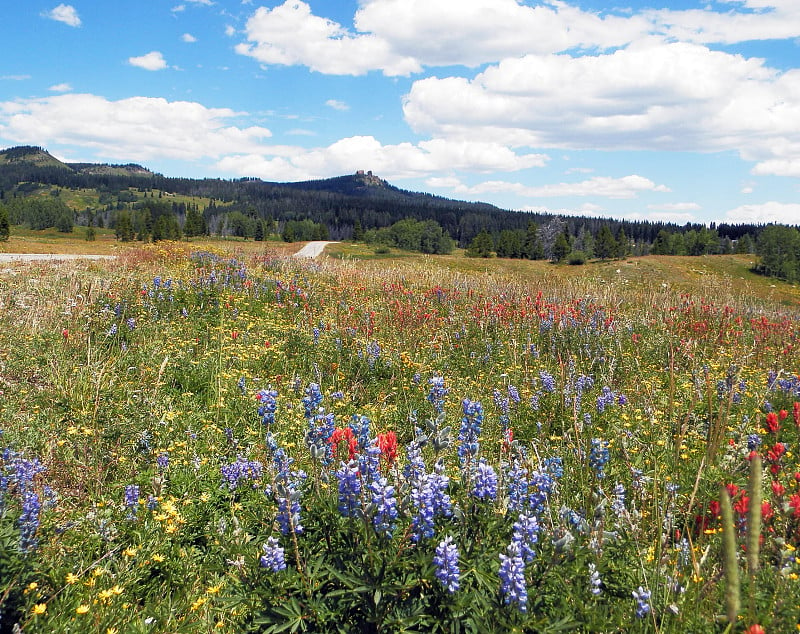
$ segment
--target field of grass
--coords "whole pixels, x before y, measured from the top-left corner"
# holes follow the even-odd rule
[[[800,290],[752,275],[747,257],[642,258],[572,267],[530,262],[376,252],[363,246],[331,245],[330,256],[310,262],[286,257],[300,245],[224,241],[118,246],[106,240],[120,257],[116,261],[17,264],[0,273],[0,632],[130,632],[722,632],[796,632],[800,608]],[[98,243],[55,243],[58,247],[93,250]],[[17,234],[9,252],[37,237]]]

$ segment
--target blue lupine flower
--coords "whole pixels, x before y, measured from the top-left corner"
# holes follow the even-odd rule
[[[430,390],[427,399],[432,404],[434,411],[438,414],[443,412],[444,410],[445,399],[449,391],[444,384],[444,378],[440,376],[429,378]]]
[[[602,592],[601,588],[602,584],[599,573],[596,569],[596,565],[590,562],[588,566],[590,574],[589,579],[590,592],[595,596],[599,596]]]
[[[499,575],[501,583],[501,592],[507,605],[516,604],[519,611],[523,613],[527,611],[527,592],[525,576],[525,563],[522,557],[519,543],[512,541],[507,548],[507,554],[500,554],[500,564]]]
[[[605,477],[604,469],[610,458],[608,447],[609,442],[598,438],[591,439],[591,447],[589,457],[589,465],[595,472],[596,478],[601,478]]]
[[[528,471],[520,465],[519,461],[515,459],[506,474],[508,505],[509,510],[517,512],[521,511],[527,502],[528,486]]]
[[[283,547],[281,547],[277,538],[273,537],[269,537],[263,547],[264,554],[260,558],[260,566],[266,568],[274,572],[278,572],[286,569],[285,554]]]
[[[650,604],[650,599],[651,593],[639,586],[638,591],[632,591],[633,598],[637,601],[637,604],[635,614],[637,618],[644,618],[651,612],[652,608]]]
[[[603,413],[606,407],[614,404],[616,400],[617,395],[612,391],[610,387],[604,386],[601,391],[601,393],[597,398],[597,409],[599,413]]]
[[[125,489],[124,499],[124,503],[128,513],[127,515],[128,519],[135,519],[137,514],[140,490],[138,485],[135,485],[127,485]]]
[[[395,527],[395,521],[398,515],[397,504],[394,487],[388,484],[386,478],[379,478],[372,481],[369,487],[372,497],[372,503],[374,507],[373,525],[378,533],[382,533],[386,536],[391,537]]]
[[[614,498],[611,505],[612,510],[619,519],[625,512],[625,488],[620,482],[614,486]]]
[[[762,443],[762,438],[757,434],[754,433],[747,436],[747,447],[749,451],[753,451],[757,450]]]
[[[536,517],[521,513],[513,526],[512,540],[520,545],[520,552],[526,564],[531,562],[535,557],[535,552],[532,547],[538,542],[538,535],[540,528]]]
[[[516,404],[520,403],[521,399],[518,391],[516,387],[512,385],[508,385],[507,389],[509,398],[512,403]]]
[[[277,408],[277,402],[278,392],[272,389],[266,390],[261,389],[257,394],[257,398],[261,404],[258,409],[258,414],[261,418],[262,425],[269,429],[275,420],[275,415]]]
[[[26,490],[22,495],[22,511],[18,521],[20,532],[20,540],[19,544],[21,552],[29,552],[35,549],[37,545],[36,535],[40,521],[41,504],[38,494],[32,490]]]
[[[449,482],[449,478],[442,473],[423,474],[417,486],[412,489],[411,496],[412,503],[418,511],[412,519],[412,526],[414,533],[411,538],[416,543],[421,539],[431,539],[434,534],[434,523],[437,516],[449,517],[452,513],[452,505],[450,497],[446,492]]]
[[[278,505],[278,509],[277,520],[282,534],[287,535],[293,533],[298,534],[302,533],[304,529],[301,523],[301,518],[300,514],[301,508],[300,502],[301,498],[301,493],[299,489],[299,480],[305,477],[305,474],[301,472],[294,472],[293,476],[282,482],[276,482],[275,489],[275,494]]]
[[[156,460],[158,468],[162,471],[166,470],[169,464],[169,456],[167,452],[163,452],[158,455]]]
[[[474,480],[474,485],[472,491],[472,495],[481,500],[495,500],[497,495],[497,488],[498,480],[497,475],[492,466],[488,464],[484,458],[481,458],[475,471]]]
[[[479,447],[478,439],[481,432],[483,417],[483,409],[480,402],[463,399],[462,404],[463,416],[461,420],[461,425],[459,435],[458,455],[462,463],[477,455]]]
[[[323,413],[319,413],[308,418],[308,428],[305,435],[305,441],[311,452],[312,458],[319,461],[324,465],[329,465],[333,458],[333,446],[331,442],[331,438],[335,430],[335,415],[331,413],[327,414]]]
[[[305,418],[310,419],[315,414],[323,399],[323,396],[317,383],[310,383],[305,391],[305,396],[301,401],[303,405]]]
[[[555,381],[554,377],[545,371],[540,371],[539,376],[542,383],[542,386],[545,392],[550,393],[556,392]]]
[[[454,594],[459,588],[460,569],[458,564],[459,554],[457,547],[454,543],[451,536],[448,536],[437,545],[433,561],[436,568],[435,573],[436,577],[442,585],[450,594]]]
[[[343,517],[357,517],[357,512],[360,507],[361,483],[358,472],[358,467],[356,461],[352,461],[348,464],[342,463],[340,469],[335,472],[338,483],[338,510]]]
[[[250,461],[240,455],[235,462],[221,466],[220,470],[224,481],[230,491],[236,490],[242,480],[258,480],[262,477],[263,469],[263,463],[256,460]]]

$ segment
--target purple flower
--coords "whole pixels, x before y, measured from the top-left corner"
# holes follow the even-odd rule
[[[479,443],[478,439],[481,433],[483,418],[483,409],[480,402],[464,399],[462,402],[462,409],[463,413],[459,435],[458,455],[462,463],[468,461],[478,453]]]
[[[126,485],[124,497],[124,502],[125,506],[128,511],[127,519],[135,519],[137,514],[140,490],[138,485]]]
[[[395,521],[398,515],[397,504],[394,487],[389,485],[385,477],[373,481],[369,486],[370,491],[372,494],[372,504],[374,508],[373,524],[377,532],[383,534],[390,538],[395,527]]]
[[[41,505],[38,494],[31,490],[23,492],[22,499],[22,511],[18,521],[20,529],[20,550],[24,552],[29,552],[37,547],[36,533],[39,527],[40,519]]]
[[[273,537],[269,537],[263,547],[264,554],[260,558],[260,566],[268,569],[275,573],[286,569],[285,554],[283,547],[281,547],[277,538]]]
[[[637,602],[636,610],[635,613],[636,617],[641,619],[646,617],[651,612],[652,608],[650,604],[650,599],[651,593],[639,586],[638,591],[632,591],[632,596]]]
[[[435,551],[433,561],[436,568],[435,573],[436,577],[442,585],[450,594],[454,594],[459,588],[459,580],[460,572],[458,563],[459,555],[457,547],[453,542],[451,536],[448,536],[439,543]]]
[[[604,469],[610,458],[608,447],[609,445],[608,441],[603,440],[599,438],[595,438],[591,440],[591,447],[589,455],[589,465],[595,472],[596,477],[601,479],[605,477]]]
[[[501,583],[501,592],[507,605],[515,604],[521,613],[527,612],[527,592],[525,576],[525,563],[522,557],[519,543],[513,540],[507,548],[507,554],[500,554],[500,564],[499,575]]]
[[[498,480],[497,475],[492,466],[488,464],[484,458],[481,458],[477,466],[474,478],[474,485],[472,491],[472,495],[481,500],[495,500],[497,495],[497,488]]]
[[[356,461],[352,461],[348,464],[342,463],[340,469],[334,472],[338,482],[338,510],[343,517],[357,517],[357,512],[360,506],[361,485],[361,481],[358,474],[358,467]]]

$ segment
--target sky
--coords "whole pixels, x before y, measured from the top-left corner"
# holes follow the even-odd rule
[[[507,209],[678,223],[800,223],[800,0],[263,0],[76,0],[66,3],[27,0],[2,3],[3,52],[0,56],[0,148],[33,144],[68,162],[138,163],[168,177],[255,178],[282,182],[324,178],[368,170],[400,188],[464,200],[485,201]]]

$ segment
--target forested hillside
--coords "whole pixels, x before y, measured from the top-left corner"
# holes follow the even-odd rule
[[[120,240],[178,238],[209,233],[260,239],[279,234],[284,240],[339,239],[355,239],[435,253],[448,252],[455,243],[473,256],[563,260],[578,264],[590,258],[606,259],[651,253],[666,255],[697,255],[755,251],[778,242],[783,246],[776,251],[788,264],[761,266],[763,273],[796,280],[793,229],[769,235],[766,241],[760,239],[763,225],[677,225],[666,223],[554,215],[506,210],[484,203],[467,202],[399,189],[368,171],[324,180],[280,184],[249,178],[231,180],[174,178],[156,174],[137,164],[115,165],[63,163],[39,147],[23,146],[0,151],[0,205],[4,205],[11,224],[25,224],[33,229],[52,225],[69,232],[74,224],[114,227]]]

